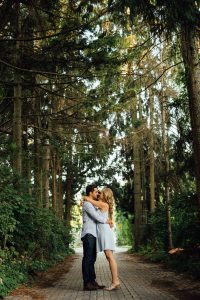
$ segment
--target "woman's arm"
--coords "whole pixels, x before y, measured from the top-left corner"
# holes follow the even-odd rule
[[[114,226],[114,222],[112,218],[109,218],[108,221],[109,226],[110,224],[110,228],[113,228]]]
[[[93,205],[88,202],[90,201],[85,201],[85,202],[83,206],[84,209],[90,217],[99,223],[108,224],[109,224],[107,217],[106,217],[101,214],[99,214],[98,209],[96,209]]]
[[[85,196],[83,197],[84,201],[87,201],[99,208],[102,209],[107,209],[108,208],[106,203],[102,202],[103,201],[98,201],[94,200],[87,196]]]

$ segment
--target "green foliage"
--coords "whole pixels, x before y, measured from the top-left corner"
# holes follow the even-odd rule
[[[19,269],[21,268],[20,264],[13,264],[7,265],[5,264],[1,265],[0,272],[0,297],[6,296],[8,293],[8,292],[27,280],[27,276],[24,272]]]
[[[12,289],[21,283],[27,280],[28,277],[38,271],[46,270],[51,265],[58,261],[62,260],[66,255],[71,253],[69,246],[72,241],[72,237],[63,222],[54,215],[53,211],[37,207],[35,199],[31,197],[27,194],[27,182],[15,174],[11,172],[8,166],[2,165],[0,167],[0,262],[1,266],[0,271],[0,296],[4,296]]]
[[[173,241],[174,247],[181,247],[185,248],[194,247],[200,243],[200,239],[199,234],[200,226],[198,212],[198,208],[197,199],[194,190],[194,184],[188,180],[188,184],[182,185],[182,189],[174,193],[171,200],[171,219],[172,227]],[[159,249],[167,250],[167,233],[166,208],[164,203],[159,203],[156,209],[155,213],[150,215],[148,224],[145,229],[144,238],[144,244],[151,244],[151,246],[155,251]]]
[[[30,71],[24,77],[22,71],[18,70],[23,88],[22,99],[23,124],[22,167],[26,169],[26,164],[30,163],[31,182],[35,174],[36,166],[34,160],[41,155],[36,149],[44,139],[49,138],[50,147],[61,164],[57,171],[60,176],[60,167],[63,173],[72,177],[72,194],[79,190],[87,177],[94,177],[94,170],[104,186],[106,175],[116,197],[117,206],[122,210],[117,213],[117,239],[119,245],[133,245],[133,199],[134,177],[132,128],[142,128],[148,118],[149,103],[143,99],[153,92],[161,103],[161,97],[173,81],[173,69],[163,86],[162,94],[158,89],[160,72],[169,70],[168,60],[176,65],[176,59],[167,53],[157,48],[165,46],[165,42],[157,46],[158,40],[154,41],[144,20],[148,21],[149,27],[155,32],[174,32],[184,22],[193,26],[199,18],[199,11],[196,0],[171,1],[141,0],[108,1],[110,11],[106,14],[107,2],[89,1],[50,1],[40,0],[37,6],[29,5],[27,1],[23,1],[20,6],[21,34],[25,39],[20,45],[19,65]],[[1,260],[2,295],[17,284],[25,280],[28,275],[45,269],[51,264],[70,252],[69,245],[73,239],[61,220],[56,217],[53,212],[36,206],[37,201],[27,193],[27,182],[10,171],[11,157],[18,152],[17,145],[13,140],[12,132],[13,106],[13,83],[16,78],[16,70],[3,64],[0,108],[2,125],[0,155],[4,155],[3,163],[0,167],[0,236]],[[171,204],[174,245],[189,248],[199,243],[199,225],[194,193],[187,175],[194,176],[192,164],[191,130],[185,90],[177,100],[168,107],[170,112],[170,120],[174,115],[177,122],[174,140],[169,129],[170,149],[170,163],[176,170],[176,174],[188,180],[189,184],[179,193],[174,194]],[[157,207],[156,212],[150,216],[148,225],[145,230],[143,251],[150,255],[152,260],[159,261],[165,258],[167,245],[166,207],[161,202]],[[0,14],[2,21],[2,44],[1,55],[2,61],[11,62],[15,61],[16,51],[12,40],[17,34],[15,5],[8,5],[4,0]],[[158,180],[158,198],[162,198],[164,181],[170,174],[162,176],[158,162],[163,160],[155,144],[155,167]],[[143,120],[131,120],[131,103],[141,97]],[[147,210],[149,191],[148,146],[145,141],[143,147],[146,166],[144,184],[147,194]],[[118,151],[111,169],[107,169],[108,156],[113,152],[113,143]],[[177,92],[186,79],[183,75],[177,78]],[[123,177],[123,186],[113,179],[116,174]],[[198,264],[193,261],[186,268],[196,268],[198,274]],[[173,36],[174,56],[177,52],[177,40]],[[32,37],[39,38],[36,51]],[[121,139],[123,144],[120,153],[118,147]],[[132,29],[129,18],[135,23]],[[66,196],[65,186],[63,181],[63,191]],[[118,14],[117,23],[113,22]],[[50,161],[50,166],[54,165],[54,161]],[[172,192],[176,189],[172,183]],[[166,99],[173,96],[166,94]],[[163,61],[160,66],[161,57]]]
[[[14,230],[16,226],[17,222],[14,217],[12,209],[9,205],[9,204],[5,202],[0,204],[0,240],[2,244],[3,248],[4,246],[4,249],[7,243],[8,242],[12,240]]]
[[[162,262],[167,260],[168,255],[165,250],[159,249],[155,251],[155,249],[154,251],[151,245],[145,245],[147,246],[142,246],[140,249],[140,253],[144,254],[150,261],[155,262]]]
[[[186,251],[182,253],[172,254],[174,255],[168,255],[166,261],[169,266],[179,271],[180,272],[187,272],[193,276],[194,278],[199,279],[200,277],[200,267],[199,252],[197,255],[191,252]]]
[[[16,287],[20,284],[27,281],[29,279],[30,275],[34,275],[35,273],[40,271],[44,271],[54,263],[56,262],[56,260],[52,261],[42,260],[34,260],[32,257],[21,255],[16,251],[14,247],[10,247],[0,251],[0,259],[1,263],[0,274],[0,297],[7,295],[8,292]]]
[[[5,248],[4,250],[0,249],[0,297],[7,295],[8,292],[12,289],[16,287],[21,283],[22,283],[27,279],[27,275],[22,269],[22,260],[18,258],[19,254],[13,247],[9,247],[11,248]]]
[[[174,246],[179,247],[187,248],[194,247],[200,243],[200,235],[199,237],[200,225],[198,211],[197,197],[195,193],[195,188],[194,183],[192,184],[188,179],[188,183],[183,186],[181,191],[174,194],[172,201],[172,207],[171,211],[172,217],[172,226],[173,234]]]
[[[127,6],[130,10],[130,15],[131,19],[135,19],[138,15],[142,15],[144,18],[150,25],[153,31],[157,30],[160,33],[166,30],[171,31],[175,31],[183,22],[189,26],[193,25],[197,25],[199,21],[199,6],[195,0],[181,0],[183,1],[177,0],[173,1],[161,0],[158,1],[150,0],[118,1],[110,0],[109,3],[111,10],[116,10],[114,5],[112,9],[113,3],[117,4],[117,13],[121,18],[127,16]]]
[[[120,246],[132,246],[133,242],[133,216],[129,214],[126,214],[121,211],[117,211],[119,212],[116,212],[116,228],[117,244]]]
[[[167,252],[167,237],[166,214],[166,210],[165,205],[160,203],[153,214],[149,218],[149,224],[145,227],[144,242],[140,250],[140,252],[146,255],[150,260],[155,262],[164,261],[171,267],[177,270],[190,272],[193,275],[198,278],[200,277],[200,269],[199,258],[200,252],[198,246],[200,243],[199,230],[200,232],[200,225],[198,211],[198,206],[194,183],[188,179],[186,183],[182,184],[181,189],[176,191],[173,195],[171,201],[171,216],[172,230],[173,244],[175,248],[181,248],[185,251],[169,255]]]
[[[143,246],[140,249],[140,253],[150,260],[152,262],[162,262],[166,264],[168,266],[180,272],[187,272],[195,278],[198,279],[200,278],[200,268],[199,253],[195,254],[195,255],[191,252],[186,252],[188,251],[178,253],[176,254],[169,254],[165,251],[161,249],[154,250],[150,244]],[[197,247],[196,252],[198,249]]]
[[[166,214],[166,208],[164,204],[163,203],[159,203],[154,213],[149,216],[148,224],[145,226],[144,231],[143,243],[147,246],[148,244],[153,251],[162,250],[166,250],[167,248],[167,228],[166,223],[167,225]]]
[[[24,215],[19,215],[20,221],[19,226],[17,226],[14,238],[14,242],[16,249],[21,252],[26,251],[28,255],[37,258],[54,259],[60,253],[64,253],[67,249],[67,245],[71,243],[72,239],[62,221],[55,217],[53,212],[43,209],[35,207],[33,211],[24,212]],[[26,236],[30,236],[27,241]],[[26,221],[29,220],[29,222]]]

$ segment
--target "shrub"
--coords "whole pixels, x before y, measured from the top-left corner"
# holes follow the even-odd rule
[[[128,246],[132,246],[133,244],[133,216],[129,214],[126,214],[121,211],[118,211],[116,214],[116,230],[117,244],[120,246],[124,246],[124,245]]]
[[[9,167],[0,165],[0,297],[4,296],[11,290],[26,280],[29,276],[34,274],[38,271],[45,270],[56,262],[61,260],[68,254],[73,251],[68,247],[72,241],[72,236],[67,229],[63,221],[58,218],[52,211],[44,208],[40,208],[36,206],[36,200],[27,193],[27,182],[15,174],[10,171]]]

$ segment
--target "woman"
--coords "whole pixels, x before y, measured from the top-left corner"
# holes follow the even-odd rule
[[[120,284],[118,276],[117,268],[117,264],[115,259],[113,255],[113,250],[115,249],[114,240],[114,236],[113,229],[111,229],[109,224],[105,224],[99,223],[97,225],[97,252],[99,252],[104,251],[104,252],[109,263],[109,265],[112,277],[112,284],[108,287],[104,289],[110,291],[120,287]],[[99,199],[98,201],[92,199],[86,196],[84,198],[85,201],[89,201],[91,203],[95,206],[99,208],[100,212],[107,217],[112,220],[113,219],[114,203],[114,198],[112,190],[110,188],[104,187],[106,188],[103,188],[100,194]]]

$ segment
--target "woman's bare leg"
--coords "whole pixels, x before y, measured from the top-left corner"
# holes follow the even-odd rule
[[[104,250],[104,252],[109,263],[109,265],[112,277],[112,283],[116,285],[117,284],[119,284],[119,281],[117,268],[117,264],[113,254],[113,251],[111,250]]]

